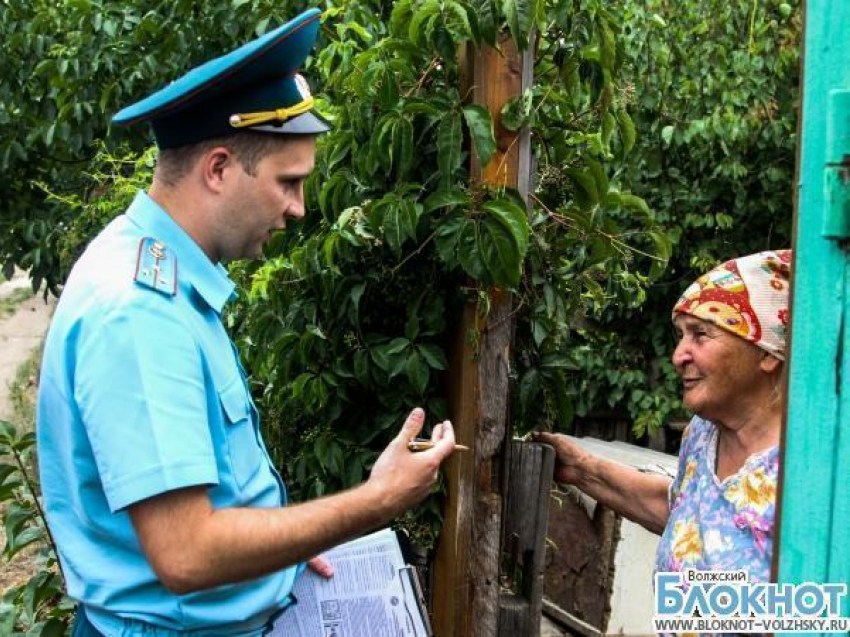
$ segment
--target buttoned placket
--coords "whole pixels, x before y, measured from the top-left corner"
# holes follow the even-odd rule
[[[271,460],[270,455],[266,447],[259,430],[260,418],[259,412],[252,397],[248,380],[248,376],[241,362],[238,350],[232,340],[228,337],[231,348],[243,386],[247,396],[251,412],[251,416],[256,442],[263,452],[267,462],[281,490],[282,500],[284,504],[288,502],[288,495],[286,487],[281,476]]]

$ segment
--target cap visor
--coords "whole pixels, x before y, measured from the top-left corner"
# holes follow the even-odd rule
[[[331,130],[330,124],[319,115],[311,111],[298,116],[289,120],[278,126],[270,125],[254,126],[242,130],[246,130],[286,134],[319,134],[327,132]]]

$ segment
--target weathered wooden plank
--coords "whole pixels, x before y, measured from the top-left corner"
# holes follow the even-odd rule
[[[454,455],[447,468],[449,498],[444,509],[444,523],[435,563],[434,630],[441,637],[493,636],[497,631],[499,589],[498,585],[502,511],[501,452],[509,432],[507,421],[509,365],[512,333],[512,297],[504,291],[490,290],[488,318],[481,318],[476,301],[470,302],[456,331],[450,356],[449,389],[450,412],[459,442],[472,447],[471,453]],[[512,43],[506,40],[500,44],[500,52],[485,46],[477,50],[470,47],[460,53],[461,75],[473,84],[468,91],[462,86],[462,94],[471,94],[473,102],[486,105],[493,117],[497,141],[496,155],[483,171],[473,156],[471,168],[474,183],[517,187],[522,148],[525,153],[529,146],[499,124],[499,112],[508,100],[520,94],[523,84],[523,65]]]
[[[604,634],[594,627],[571,614],[549,601],[544,599],[543,604],[543,610],[546,615],[561,625],[569,629],[570,633],[580,635],[587,637],[600,637]]]
[[[548,537],[551,543],[548,547],[547,566],[544,576],[545,596],[551,602],[599,631],[605,631],[610,613],[610,603],[613,580],[611,575],[614,564],[618,539],[619,520],[614,512],[596,503],[588,510],[586,497],[574,487],[566,487],[565,491],[556,492],[556,498],[551,499]]]
[[[523,600],[526,617],[523,624],[526,632],[514,634],[500,622],[499,635],[505,637],[520,634],[535,635],[539,633],[542,605],[545,559],[545,541],[548,524],[550,494],[555,456],[554,450],[548,446],[517,441],[510,443],[503,522],[503,555],[506,559],[509,577],[514,587],[514,593],[508,596],[502,595],[501,605],[509,604],[512,612],[516,612],[512,598],[517,597]]]
[[[473,152],[471,168],[473,182],[505,187],[520,188],[523,195],[527,195],[528,181],[528,171],[530,164],[530,132],[525,130],[518,134],[503,127],[498,113],[506,102],[522,93],[531,83],[531,62],[533,58],[530,54],[520,55],[509,38],[504,38],[499,44],[499,51],[486,45],[466,57],[466,72],[473,79],[472,98],[473,103],[488,105],[493,118],[497,149],[496,155],[483,170]],[[527,172],[521,176],[520,166]]]
[[[481,323],[473,306],[468,307],[458,335],[450,361],[452,365],[450,400],[450,410],[458,441],[471,447],[471,454],[455,454],[447,468],[449,498],[446,504],[443,529],[435,563],[434,624],[437,635],[494,635],[498,618],[498,585],[502,505],[499,452],[507,434],[507,406],[511,328],[509,303],[504,301],[505,293],[493,291],[489,317]],[[470,340],[464,336],[471,329],[478,329],[480,334],[477,356],[470,350]]]
[[[506,292],[492,291],[490,310],[482,337],[478,360],[479,388],[479,418],[475,449],[477,465],[475,469],[476,487],[475,508],[472,521],[473,549],[470,556],[471,607],[465,624],[470,630],[461,634],[491,637],[498,631],[499,577],[503,499],[500,468],[503,460],[500,455],[509,433],[507,422],[509,387],[512,299]]]
[[[450,637],[457,634],[456,627],[469,603],[470,588],[468,570],[462,566],[469,561],[474,494],[476,424],[478,420],[478,378],[476,362],[469,352],[466,343],[469,331],[478,329],[474,305],[465,307],[464,314],[455,333],[449,357],[449,413],[454,426],[457,441],[470,447],[472,452],[454,454],[446,466],[448,493],[444,508],[443,525],[434,565],[433,610],[433,624],[436,635]]]
[[[499,629],[498,636],[503,637],[535,636],[539,634],[539,617],[536,632],[529,623],[529,605],[527,600],[512,593],[503,593],[501,599],[498,625]]]

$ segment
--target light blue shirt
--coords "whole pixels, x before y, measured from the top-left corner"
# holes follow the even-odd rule
[[[286,490],[272,464],[259,432],[259,421],[237,353],[221,322],[221,311],[235,290],[223,267],[213,264],[194,241],[149,197],[141,191],[125,214],[115,219],[97,236],[74,267],[59,301],[46,342],[38,396],[37,429],[40,472],[47,518],[58,548],[70,596],[82,602],[92,623],[104,634],[135,635],[154,625],[163,629],[159,634],[191,630],[210,635],[251,635],[260,632],[271,615],[286,604],[296,576],[295,566],[259,579],[180,596],[169,592],[158,580],[142,551],[127,510],[129,505],[171,490],[205,484],[214,507],[278,507],[286,504]],[[177,284],[153,289],[133,279],[140,276],[139,262],[151,259],[139,249],[143,237],[153,237],[163,245],[162,277],[176,275]]]

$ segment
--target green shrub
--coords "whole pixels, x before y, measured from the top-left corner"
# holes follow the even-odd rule
[[[59,566],[56,550],[49,532],[41,503],[41,496],[35,469],[35,436],[32,431],[24,432],[24,427],[19,428],[8,422],[0,420],[0,502],[3,506],[2,518],[6,534],[6,544],[3,550],[3,559],[10,560],[26,548],[34,549],[33,559],[36,570],[25,582],[6,591],[0,601],[0,635],[22,634],[44,636],[64,635],[73,617],[74,603],[64,595],[65,586]]]
[[[669,313],[675,301],[693,279],[723,260],[758,251],[790,246],[799,85],[799,60],[802,30],[800,2],[759,1],[732,3],[719,0],[651,0],[617,4],[623,26],[622,37],[630,78],[623,89],[630,97],[637,136],[635,147],[619,173],[619,178],[648,203],[649,217],[671,241],[671,259],[667,271],[646,289],[646,302],[636,308],[614,301],[594,317],[593,331],[582,332],[575,371],[567,378],[577,405],[578,416],[614,411],[631,420],[638,435],[681,415],[680,386],[669,359],[675,344]]]
[[[418,404],[426,407],[429,425],[446,416],[445,380],[450,336],[467,302],[486,315],[490,287],[508,288],[517,294],[513,425],[519,430],[568,422],[575,408],[564,378],[575,365],[570,340],[578,321],[615,300],[635,307],[669,256],[669,241],[651,224],[646,203],[623,188],[615,175],[635,141],[627,102],[618,89],[623,60],[616,21],[602,2],[553,1],[517,18],[512,32],[522,44],[533,22],[538,28],[535,89],[504,107],[504,122],[510,126],[531,125],[540,172],[558,179],[541,179],[528,208],[514,191],[471,186],[468,168],[470,147],[486,162],[496,147],[490,115],[482,108],[464,103],[455,51],[464,44],[493,42],[502,18],[491,2],[397,2],[388,16],[381,5],[357,1],[339,3],[328,15],[332,27],[314,65],[335,128],[320,140],[316,172],[308,182],[309,214],[298,230],[275,238],[264,263],[243,263],[231,269],[248,291],[229,318],[262,396],[268,438],[298,497],[321,495],[360,482],[409,409]],[[439,526],[439,505],[432,499],[403,521],[421,545],[433,545]],[[631,235],[622,237],[618,220],[634,216]]]

